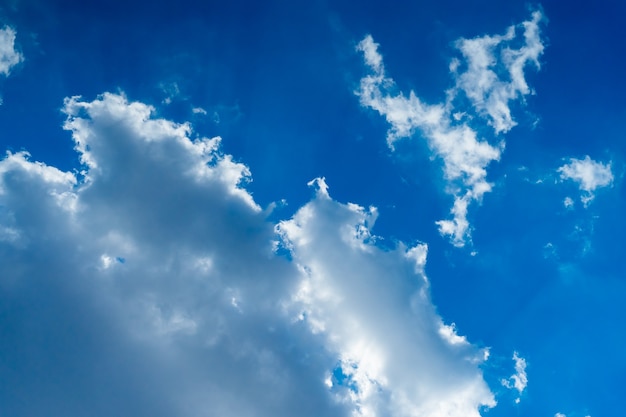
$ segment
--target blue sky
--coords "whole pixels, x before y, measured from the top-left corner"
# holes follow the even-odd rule
[[[620,1],[527,3],[515,1],[361,2],[124,2],[115,0],[102,5],[60,0],[7,0],[0,5],[0,244],[0,416],[301,416],[424,417],[520,416],[575,417],[615,415],[626,383],[626,361],[622,354],[626,286],[621,237],[626,233],[624,188],[626,57],[622,19],[626,5]]]

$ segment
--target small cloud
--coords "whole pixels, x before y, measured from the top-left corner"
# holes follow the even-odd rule
[[[487,35],[471,39],[461,39],[455,44],[465,59],[466,69],[464,73],[457,73],[461,63],[457,60],[455,65],[451,65],[450,70],[456,77],[458,89],[464,92],[480,115],[486,116],[496,133],[505,133],[517,124],[511,116],[509,101],[533,93],[525,80],[524,69],[528,64],[540,68],[539,58],[545,49],[541,39],[539,24],[543,19],[541,11],[534,11],[531,20],[522,23],[525,42],[519,49],[515,49],[510,46],[516,38],[516,26],[509,27],[503,35]]]
[[[467,209],[471,196],[472,195],[467,194],[462,197],[456,197],[454,204],[450,212],[453,216],[453,220],[442,220],[435,222],[439,227],[440,234],[446,236],[451,236],[453,244],[458,247],[463,247],[470,233],[470,227],[469,222],[467,219]]]
[[[517,390],[519,395],[515,402],[518,403],[520,402],[520,397],[526,387],[528,383],[528,379],[526,371],[526,367],[527,365],[525,359],[519,356],[518,352],[514,352],[513,357],[514,362],[515,360],[515,374],[508,378],[501,381],[502,385],[508,388]]]
[[[11,69],[24,60],[23,55],[15,49],[16,31],[10,27],[6,26],[2,29],[0,29],[0,73],[7,77],[11,74]]]
[[[192,108],[192,113],[195,114],[207,115],[207,111],[204,108],[200,107],[196,107]]]
[[[556,247],[552,242],[548,242],[543,248],[543,255],[545,259],[552,258],[554,258],[558,256]]]
[[[573,207],[574,203],[573,199],[569,196],[565,198],[563,202],[565,208],[569,209]]]
[[[596,189],[609,186],[613,183],[614,178],[611,169],[611,163],[604,164],[593,160],[588,156],[583,159],[570,158],[570,163],[562,166],[556,171],[560,173],[561,180],[571,180],[579,184],[579,189],[584,192],[581,196],[581,200],[586,207],[595,197],[594,192]]]

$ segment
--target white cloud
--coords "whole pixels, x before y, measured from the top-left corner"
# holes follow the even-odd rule
[[[193,109],[192,107],[192,112],[195,114],[207,115],[207,111],[204,108],[200,107],[194,107]]]
[[[558,412],[557,412],[554,417],[566,417],[566,415],[562,413]]]
[[[5,76],[9,76],[12,68],[24,60],[23,55],[15,49],[16,31],[10,27],[6,26],[0,30],[0,74],[4,74]]]
[[[511,26],[503,35],[485,36],[472,39],[461,39],[457,41],[456,46],[465,58],[466,71],[459,74],[458,69],[462,64],[458,61],[451,68],[457,82],[457,88],[464,92],[480,115],[487,116],[496,133],[507,132],[517,123],[512,119],[509,102],[517,98],[531,93],[524,74],[525,67],[529,64],[540,67],[538,59],[543,52],[544,46],[541,40],[539,24],[543,18],[541,12],[535,11],[532,15],[531,20],[524,22],[520,25],[523,29],[524,44],[516,50],[512,45],[517,36],[517,27]]]
[[[565,208],[569,209],[573,207],[574,203],[574,202],[571,197],[566,197],[563,202]]]
[[[588,155],[583,159],[579,159],[571,158],[569,163],[562,166],[556,171],[560,173],[561,180],[571,180],[578,183],[580,190],[584,192],[581,196],[581,200],[586,207],[595,196],[594,191],[599,188],[610,186],[613,182],[614,178],[611,169],[611,162],[606,164],[592,160]]]
[[[428,283],[424,274],[427,247],[424,243],[408,248],[401,244],[395,250],[385,251],[374,245],[370,230],[376,217],[376,211],[353,204],[341,204],[331,199],[324,179],[318,179],[310,184],[317,187],[317,197],[298,211],[291,220],[280,222],[277,228],[283,237],[301,271],[303,279],[298,292],[288,308],[315,332],[323,336],[329,349],[340,358],[339,367],[347,381],[341,384],[331,381],[337,395],[343,401],[355,405],[358,416],[479,416],[479,407],[495,405],[495,401],[484,381],[478,366],[486,357],[485,351],[474,347],[451,326],[445,325],[437,314],[429,298]]]
[[[2,340],[4,359],[12,364],[2,375],[10,384],[0,395],[4,409],[10,415],[136,415],[197,417],[209,411],[220,416],[332,415],[457,416],[479,416],[479,407],[496,405],[479,368],[488,351],[475,347],[442,321],[431,302],[424,270],[428,247],[424,244],[387,251],[378,248],[370,231],[378,211],[333,201],[322,178],[312,182],[319,190],[314,199],[277,227],[292,253],[293,263],[274,255],[275,228],[242,185],[250,175],[247,168],[219,150],[219,138],[194,138],[191,125],[153,118],[151,106],[107,93],[90,102],[77,97],[65,99],[66,124],[85,169],[81,175],[31,161],[27,153],[8,154],[0,166],[0,300],[12,311],[3,325],[21,330]],[[338,365],[347,380],[340,382],[332,373]]]
[[[504,379],[500,382],[507,388],[517,390],[519,395],[521,396],[526,387],[528,383],[528,379],[526,371],[526,367],[527,365],[525,359],[519,356],[518,352],[514,352],[513,357],[515,364],[515,374],[508,379]],[[517,404],[520,402],[520,396],[516,400]]]
[[[85,169],[84,177],[29,160],[27,153],[11,154],[0,162],[0,233],[9,237],[0,240],[0,295],[3,306],[15,308],[4,324],[21,330],[2,340],[4,358],[12,363],[11,370],[2,373],[12,386],[0,393],[3,410],[12,415],[108,415],[199,416],[208,411],[224,416],[347,415],[347,408],[333,401],[322,381],[333,361],[309,332],[292,328],[282,312],[278,301],[289,297],[297,271],[284,260],[272,256],[273,228],[252,198],[239,184],[249,176],[247,168],[219,152],[219,139],[192,138],[190,126],[152,117],[150,105],[128,101],[122,95],[106,94],[91,102],[75,97],[65,101],[66,129],[70,129]]]
[[[442,235],[450,236],[455,246],[463,246],[470,237],[470,227],[467,217],[467,207],[473,201],[481,201],[483,195],[491,190],[492,184],[487,181],[487,167],[491,162],[499,160],[504,146],[503,140],[495,146],[478,137],[478,133],[470,126],[468,112],[472,111],[488,118],[496,133],[508,131],[514,124],[510,114],[509,101],[530,93],[523,71],[528,61],[539,65],[537,59],[543,50],[538,25],[542,17],[541,12],[534,12],[531,20],[522,23],[524,42],[522,47],[515,49],[510,46],[516,39],[517,27],[510,27],[505,35],[458,40],[457,45],[465,60],[465,65],[458,58],[452,61],[450,68],[457,84],[447,92],[445,102],[438,104],[426,104],[411,90],[408,95],[398,91],[394,80],[386,75],[382,57],[378,51],[378,46],[369,34],[356,47],[364,54],[364,61],[371,73],[362,78],[357,93],[363,106],[371,108],[386,118],[390,126],[387,136],[387,143],[392,150],[396,141],[414,135],[417,131],[425,138],[434,154],[444,161],[444,175],[448,183],[447,192],[454,196],[454,205],[451,211],[452,219],[437,222]],[[474,108],[458,110],[455,103],[461,91],[469,98]],[[459,72],[465,66],[465,72]]]

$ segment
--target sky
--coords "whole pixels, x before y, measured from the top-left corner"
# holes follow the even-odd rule
[[[125,1],[3,0],[0,11],[0,417],[81,416],[274,417],[278,416],[427,417],[596,417],[616,415],[626,383],[623,320],[626,315],[626,276],[621,239],[626,233],[625,146],[626,37],[626,3],[616,0],[527,3],[520,1],[361,2],[313,0],[305,2]]]

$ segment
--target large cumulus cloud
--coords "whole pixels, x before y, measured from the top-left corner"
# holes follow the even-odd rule
[[[247,167],[220,152],[220,138],[198,138],[189,124],[154,118],[152,106],[128,100],[124,95],[106,93],[92,101],[76,97],[65,99],[66,128],[71,134],[84,171],[68,173],[32,160],[27,153],[9,153],[0,163],[0,367],[3,382],[0,397],[4,412],[12,416],[40,415],[91,416],[129,415],[178,416],[375,416],[476,416],[480,407],[496,404],[478,369],[486,354],[442,322],[430,300],[424,271],[427,249],[425,244],[386,250],[379,248],[371,231],[376,212],[353,204],[341,204],[331,199],[322,180],[317,180],[318,193],[292,217],[274,226],[244,187],[250,176]],[[276,254],[277,240],[291,252],[290,258]]]

